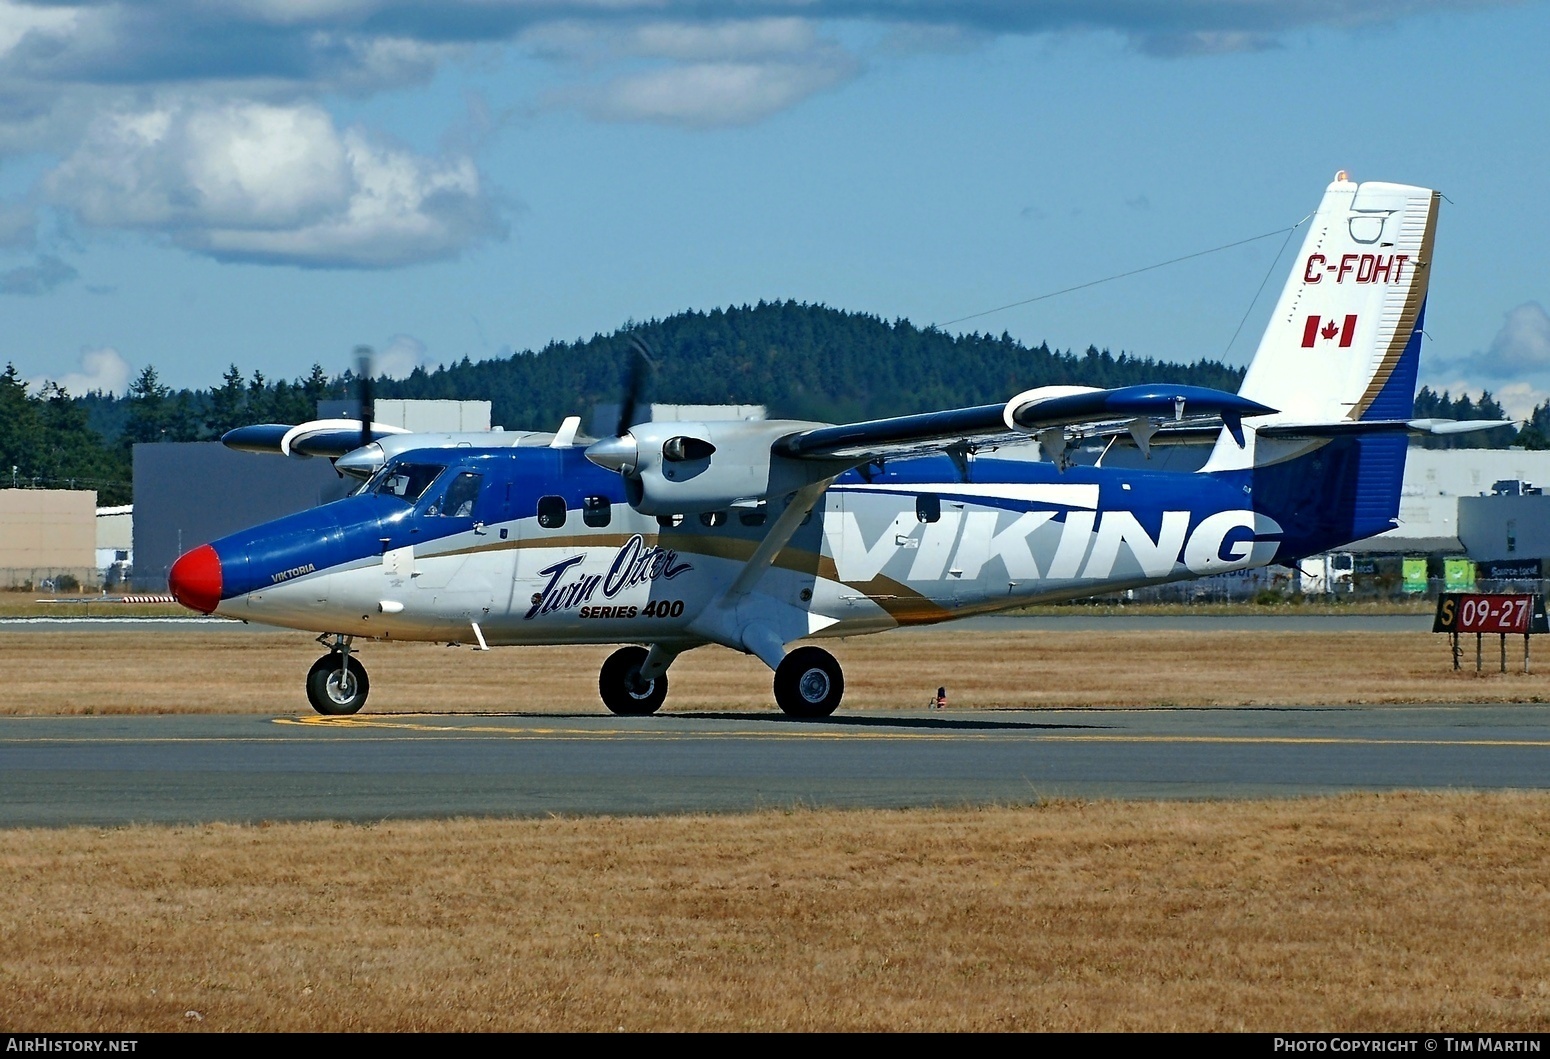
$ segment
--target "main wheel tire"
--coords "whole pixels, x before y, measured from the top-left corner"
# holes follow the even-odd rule
[[[812,646],[803,646],[787,654],[775,671],[774,692],[778,705],[788,716],[805,719],[823,718],[831,715],[840,703],[844,689],[843,673],[837,660],[825,650]]]
[[[649,652],[644,647],[631,646],[622,648],[610,655],[601,668],[599,679],[599,691],[605,706],[614,714],[624,716],[643,716],[655,713],[665,700],[668,687],[667,677],[665,673],[643,684],[638,683],[640,670]]]
[[[357,713],[365,703],[369,690],[369,680],[363,665],[353,655],[347,659],[345,672],[341,674],[341,666],[337,653],[331,653],[316,661],[309,672],[306,683],[308,698],[316,712],[326,715],[349,715]]]

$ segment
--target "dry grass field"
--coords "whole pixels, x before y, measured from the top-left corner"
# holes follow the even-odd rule
[[[718,817],[618,818],[8,832],[0,846],[0,1025],[17,1030],[851,1030],[1550,1030],[1550,796],[1403,794],[1260,803],[1062,803],[972,811],[767,813]]]
[[[1550,698],[1550,656],[1537,673],[1521,674],[1521,641],[1509,642],[1509,673],[1500,675],[1495,643],[1486,645],[1486,674],[1474,673],[1472,644],[1463,671],[1453,673],[1446,637],[1424,633],[1209,633],[1163,629],[1153,632],[975,632],[944,628],[824,642],[846,668],[845,711],[922,706],[939,685],[946,685],[951,708],[988,708],[1544,701]],[[304,674],[323,649],[306,633],[160,630],[152,632],[0,632],[0,714],[216,712],[271,713],[309,712],[303,688]],[[596,691],[596,672],[611,647],[500,648],[486,653],[426,644],[367,643],[359,651],[373,683],[367,711],[604,712]],[[722,648],[708,647],[687,653],[673,666],[666,711],[774,710],[769,673],[759,661]]]

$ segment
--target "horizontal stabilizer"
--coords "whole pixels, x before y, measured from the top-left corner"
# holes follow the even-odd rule
[[[1460,421],[1440,419],[1380,420],[1346,420],[1318,423],[1282,423],[1256,428],[1256,433],[1261,437],[1311,439],[1385,433],[1406,433],[1418,435],[1450,435],[1515,426],[1513,420],[1476,420]]]
[[[1413,433],[1440,435],[1450,435],[1517,425],[1515,420],[1475,420],[1461,421],[1441,419],[1414,419],[1409,421],[1409,427]]]

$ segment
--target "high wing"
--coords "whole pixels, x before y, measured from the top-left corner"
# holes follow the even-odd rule
[[[1224,425],[1239,445],[1243,445],[1242,420],[1246,417],[1274,414],[1277,410],[1220,390],[1188,385],[1139,385],[1110,389],[1054,385],[1023,392],[1008,402],[804,430],[781,437],[773,445],[774,454],[788,458],[856,461],[1038,434],[1046,449],[1063,450],[1067,428],[1080,435],[1129,431],[1143,448],[1155,432],[1165,426]]]
[[[362,446],[362,425],[360,421],[347,419],[314,420],[300,425],[276,424],[259,424],[236,428],[225,433],[221,439],[224,445],[235,450],[260,453],[276,453],[289,456],[337,458]],[[393,435],[408,433],[404,428],[372,423],[367,429],[373,442]]]
[[[579,418],[569,417],[557,433],[494,430],[486,432],[424,433],[378,424],[369,426],[371,441],[363,445],[361,422],[348,419],[318,420],[293,426],[285,424],[257,424],[234,429],[223,434],[221,442],[231,449],[253,453],[285,455],[294,458],[327,457],[340,474],[364,480],[401,453],[423,449],[471,447],[492,448],[549,446],[566,447],[577,443]]]

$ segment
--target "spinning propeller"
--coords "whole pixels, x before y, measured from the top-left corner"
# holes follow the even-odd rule
[[[374,412],[374,400],[373,396],[374,380],[373,364],[374,354],[373,348],[364,344],[355,348],[360,424],[361,422],[360,441],[361,448],[373,442],[372,423]]]
[[[629,476],[634,472],[639,462],[638,446],[635,438],[629,433],[640,397],[655,361],[651,347],[640,336],[632,334],[630,338],[632,354],[625,378],[625,384],[614,435],[589,445],[584,454],[594,464]]]

